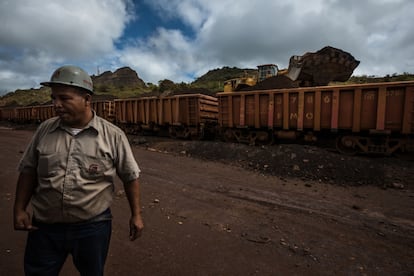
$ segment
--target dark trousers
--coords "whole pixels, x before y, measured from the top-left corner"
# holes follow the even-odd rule
[[[71,254],[73,259],[73,263],[82,276],[94,275],[103,275],[105,262],[107,255],[110,241],[112,225],[111,219],[110,220],[96,221],[74,224],[46,224],[37,222],[33,223],[40,229],[29,232],[28,235],[24,260],[25,275],[58,275],[68,255]]]

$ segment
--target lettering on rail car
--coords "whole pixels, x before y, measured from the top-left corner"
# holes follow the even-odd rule
[[[390,90],[386,92],[386,96],[389,97],[387,96],[393,97],[391,96],[398,97],[402,96],[404,95],[402,91],[398,90]]]
[[[367,92],[369,93],[365,93],[363,98],[365,99],[363,100],[371,101],[375,100],[375,93],[373,92]]]
[[[310,104],[314,103],[313,102],[313,96],[307,96],[306,98],[306,102]]]
[[[294,119],[297,120],[298,118],[298,114],[296,113],[291,113],[290,115],[290,119]]]
[[[308,120],[313,120],[314,116],[312,112],[308,112],[305,114],[305,118]]]
[[[278,112],[276,113],[276,117],[278,120],[282,118],[281,114],[282,113]]]
[[[277,105],[281,105],[282,103],[282,98],[281,97],[277,97],[276,99],[276,103]]]

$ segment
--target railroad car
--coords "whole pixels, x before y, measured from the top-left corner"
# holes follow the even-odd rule
[[[35,122],[36,116],[36,108],[33,106],[27,106],[23,107],[20,107],[16,108],[17,113],[17,117],[15,120],[16,122],[23,123],[31,123],[32,121]]]
[[[219,105],[219,118],[218,123],[222,134],[225,139],[252,144],[259,143],[271,143],[276,139],[290,138],[295,139],[316,140],[320,134],[329,134],[336,137],[336,147],[341,153],[354,154],[359,152],[371,153],[391,154],[398,150],[404,151],[413,149],[414,117],[414,81],[354,85],[328,86],[266,90],[242,92],[226,92],[217,94]]]
[[[6,121],[14,121],[17,116],[17,112],[16,107],[3,107],[0,109],[1,115],[1,120]]]
[[[189,138],[203,138],[213,136],[218,118],[218,103],[216,97],[200,94],[184,94],[165,97],[148,97],[121,99],[115,99],[115,106],[116,111],[115,122],[129,133],[143,133],[148,132],[161,135],[168,135],[172,137]]]
[[[52,117],[55,116],[53,105],[35,105],[37,106],[32,106],[16,107],[15,118],[14,116],[13,121],[20,123],[39,123]]]
[[[54,106],[50,104],[51,105],[47,105],[37,106],[38,108],[36,113],[37,117],[37,119],[36,117],[37,122],[42,122],[46,120],[55,116],[55,113]]]
[[[115,118],[115,102],[112,100],[92,100],[91,104],[91,108],[95,111],[97,115],[111,122],[114,122]]]
[[[25,106],[13,107],[4,107],[0,108],[1,116],[1,120],[6,120],[18,123],[39,123],[55,116],[55,112],[53,104],[48,104],[46,105]],[[92,107],[98,115],[108,120],[113,122],[115,117],[115,105],[114,101],[104,100],[106,101],[92,101],[91,104]]]
[[[128,133],[133,134],[141,133],[144,129],[153,132],[157,132],[157,127],[156,127],[158,119],[157,115],[158,113],[158,102],[159,102],[157,97],[143,97],[139,98],[114,99],[115,107],[115,123],[123,129]]]
[[[352,85],[328,86],[218,93],[216,97],[200,94],[187,94],[164,97],[148,97],[92,101],[92,107],[98,115],[118,125],[128,133],[136,134],[141,133],[170,136],[180,138],[213,138],[217,134],[226,141],[245,142],[251,144],[272,143],[277,139],[291,139],[313,141],[322,138],[335,138],[337,150],[345,154],[368,153],[377,153],[389,155],[397,151],[414,151],[414,81]],[[54,116],[53,105],[43,105],[24,107],[1,107],[1,119],[20,122],[40,122]]]

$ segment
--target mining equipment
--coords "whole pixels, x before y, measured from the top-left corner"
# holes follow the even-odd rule
[[[295,55],[290,58],[288,69],[279,69],[277,65],[273,64],[258,65],[257,75],[246,75],[241,77],[228,80],[224,83],[224,92],[240,91],[259,90],[281,88],[308,87],[313,86],[323,86],[327,85],[331,82],[343,82],[348,80],[352,74],[355,68],[359,65],[360,61],[356,60],[351,54],[340,49],[329,46],[327,46],[316,52],[308,52],[301,56]]]

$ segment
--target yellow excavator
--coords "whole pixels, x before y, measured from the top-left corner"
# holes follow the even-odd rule
[[[266,64],[258,66],[257,74],[253,75],[245,75],[241,77],[228,80],[224,83],[224,92],[285,88],[299,87],[320,86],[327,85],[331,82],[336,81],[345,81],[349,79],[355,68],[359,65],[360,61],[356,60],[351,54],[342,50],[329,46],[327,46],[316,52],[308,52],[301,56],[293,55],[289,61],[289,67],[286,69],[279,70],[276,64]]]

